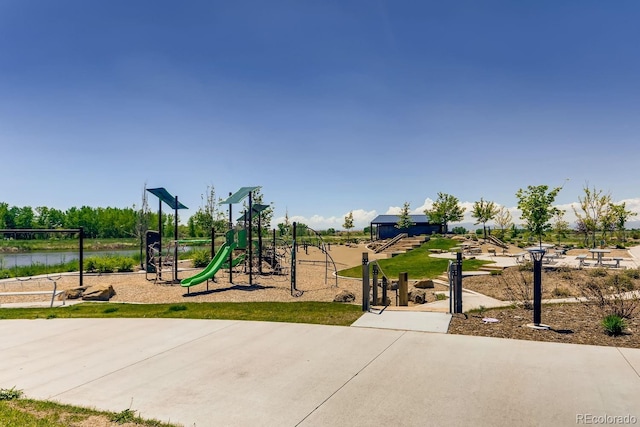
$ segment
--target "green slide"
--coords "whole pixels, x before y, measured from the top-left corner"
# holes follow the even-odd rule
[[[246,255],[247,254],[243,253],[241,255],[236,258],[235,257],[232,261],[232,267],[235,267],[245,261]],[[228,260],[225,260],[222,265],[221,268],[225,269],[229,269],[229,265]]]
[[[216,273],[222,266],[224,262],[228,259],[230,252],[234,250],[236,246],[236,241],[227,246],[226,242],[220,249],[212,260],[203,271],[191,277],[183,279],[181,282],[181,287],[188,287],[196,285],[213,278]]]

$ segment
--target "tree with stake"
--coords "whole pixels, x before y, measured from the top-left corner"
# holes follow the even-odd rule
[[[347,229],[347,236],[348,242],[350,239],[350,229],[354,228],[354,223],[353,214],[350,210],[349,214],[344,217],[344,221],[343,226],[346,231]]]
[[[496,214],[495,219],[496,224],[500,227],[500,239],[504,238],[505,234],[505,230],[509,228],[512,224],[512,216],[508,209],[504,206],[500,206]]]
[[[527,229],[533,234],[538,236],[540,247],[542,249],[542,237],[546,231],[550,229],[550,220],[556,215],[559,210],[552,206],[558,193],[562,187],[558,187],[550,190],[547,185],[540,185],[538,186],[528,186],[526,190],[519,189],[516,194],[518,201],[517,207],[522,211],[521,219],[525,220]]]
[[[443,225],[443,233],[447,233],[447,227],[449,222],[455,222],[463,220],[465,208],[460,206],[459,201],[456,197],[439,191],[437,200],[433,204],[432,209],[427,209],[423,212],[429,217],[429,222]]]
[[[488,238],[487,237],[486,223],[491,220],[494,219],[498,212],[498,209],[494,202],[490,201],[486,201],[481,197],[480,201],[475,201],[472,209],[471,216],[477,220],[474,224],[482,223],[483,225],[484,239]]]
[[[598,190],[594,187],[590,189],[587,184],[584,188],[584,197],[579,197],[579,202],[582,213],[580,213],[574,206],[573,210],[579,221],[581,221],[587,229],[587,233],[591,234],[592,242],[592,247],[595,248],[597,244],[596,233],[602,224],[602,220],[606,217],[608,208],[611,202],[611,197],[608,193],[604,195],[602,190]]]
[[[415,224],[411,219],[410,212],[410,206],[409,202],[405,202],[401,211],[398,216],[399,218],[395,226],[397,228],[401,230],[408,230],[411,226]]]

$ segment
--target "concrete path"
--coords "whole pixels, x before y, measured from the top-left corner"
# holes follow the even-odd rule
[[[193,426],[369,426],[373,425],[418,426],[476,425],[499,426],[574,426],[582,420],[599,420],[602,416],[640,418],[640,350],[524,341],[369,328],[213,320],[136,319],[55,319],[47,320],[0,320],[0,387],[22,389],[30,397],[117,411],[131,408],[143,416]]]

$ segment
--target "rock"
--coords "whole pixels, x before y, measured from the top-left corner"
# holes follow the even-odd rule
[[[343,290],[335,296],[333,302],[351,302],[355,301],[356,297],[353,293],[347,290]]]
[[[95,285],[93,286],[87,287],[85,291],[83,292],[82,299],[88,301],[109,301],[110,298],[115,295],[115,291],[111,285]]]
[[[409,293],[409,299],[416,304],[424,304],[426,301],[426,293],[423,289],[413,288]]]
[[[77,287],[79,288],[68,289],[66,292],[66,298],[69,299],[81,299],[86,288],[82,287]]]
[[[421,289],[434,288],[434,284],[433,280],[427,279],[429,280],[422,280],[417,282],[414,286],[417,288]]]

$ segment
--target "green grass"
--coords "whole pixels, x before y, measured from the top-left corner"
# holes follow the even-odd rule
[[[45,308],[16,308],[0,310],[0,319],[108,318],[172,318],[244,320],[318,324],[347,326],[354,322],[362,314],[360,305],[320,302],[251,302],[249,303],[203,303],[155,304],[89,303],[80,304],[67,307]]]
[[[40,427],[70,427],[82,425],[84,421],[91,417],[100,417],[106,421],[111,421],[119,424],[126,422],[136,426],[145,427],[177,427],[177,425],[165,423],[155,420],[146,420],[139,417],[130,408],[118,413],[102,411],[86,408],[60,404],[53,402],[28,399],[18,399],[9,401],[0,401],[0,426]]]
[[[420,247],[388,259],[382,259],[378,261],[380,267],[388,278],[397,278],[400,272],[407,272],[410,279],[433,279],[445,272],[448,266],[449,260],[447,259],[430,257],[429,249],[439,249],[447,251],[458,244],[457,240],[442,238],[433,238]],[[463,268],[465,271],[476,270],[483,265],[491,263],[491,261],[484,261],[475,259],[463,260]],[[339,271],[340,276],[356,278],[362,278],[362,265]]]

